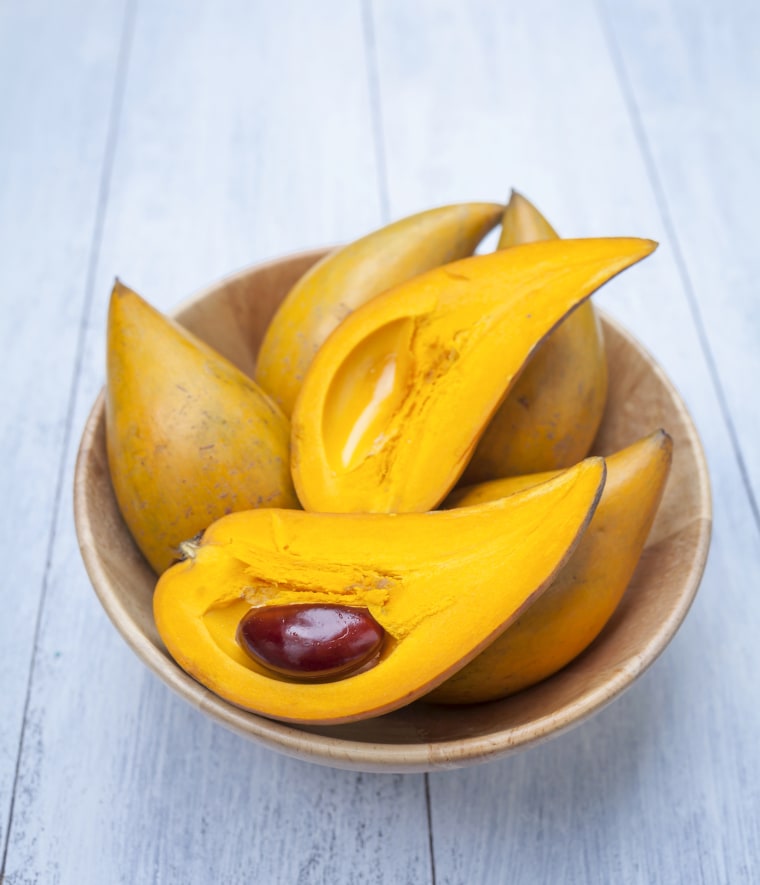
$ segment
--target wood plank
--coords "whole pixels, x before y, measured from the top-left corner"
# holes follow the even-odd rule
[[[423,778],[365,776],[316,767],[275,755],[225,731],[179,701],[142,668],[104,617],[84,573],[68,514],[73,454],[70,450],[34,675],[7,865],[8,881],[127,882],[301,881],[428,882],[429,840]],[[169,308],[206,282],[262,257],[355,236],[378,224],[380,212],[359,5],[335,3],[330,16],[304,3],[277,8],[242,2],[176,2],[139,5],[105,227],[74,418],[80,429],[103,377],[105,315],[112,279],[117,273],[160,307]]]
[[[450,200],[504,196],[512,185],[534,200],[565,236],[629,234],[655,237],[662,244],[655,256],[606,287],[596,300],[638,335],[668,371],[691,408],[705,443],[714,485],[716,526],[708,569],[692,612],[668,651],[648,674],[612,707],[573,732],[535,750],[480,768],[430,776],[436,882],[637,882],[754,881],[759,857],[757,794],[746,786],[760,782],[758,711],[746,705],[760,661],[756,642],[760,603],[747,589],[760,581],[760,545],[739,466],[680,271],[671,231],[661,211],[595,8],[591,3],[496,5],[485,2],[375,3],[374,18],[391,214]],[[706,330],[710,342],[724,334],[710,324]]]
[[[90,262],[106,148],[109,112],[112,102],[124,13],[123,0],[101,3],[80,0],[64,6],[37,3],[0,5],[0,71],[2,119],[0,126],[0,292],[3,320],[0,326],[0,344],[6,381],[0,388],[0,413],[3,417],[0,447],[4,468],[0,473],[0,535],[4,540],[3,550],[5,599],[0,627],[0,859],[5,847],[39,606],[47,578],[51,539],[61,495],[59,483],[62,453],[71,428],[70,391],[77,363],[82,313],[88,294]]]
[[[760,376],[760,317],[756,295],[760,267],[753,207],[760,205],[760,178],[757,174],[757,158],[760,153],[760,51],[760,8],[757,3],[736,2],[726,7],[700,3],[697,8],[676,0],[656,5],[639,0],[624,7],[607,2],[603,4],[611,47],[647,159],[662,213],[674,230],[681,272],[702,334],[709,339],[709,356],[748,482],[755,518],[760,526],[760,459],[756,443],[760,429],[760,397],[748,395],[747,386]]]

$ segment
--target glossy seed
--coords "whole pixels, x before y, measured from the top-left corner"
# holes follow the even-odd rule
[[[291,677],[314,680],[335,678],[349,674],[369,662],[380,651],[385,631],[365,609],[338,605],[294,604],[254,608],[241,619],[237,632],[237,642],[255,661],[272,670]]]

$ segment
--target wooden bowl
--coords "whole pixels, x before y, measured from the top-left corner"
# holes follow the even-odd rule
[[[707,469],[696,430],[680,396],[650,356],[618,325],[605,317],[604,326],[610,373],[609,403],[595,449],[601,454],[613,452],[661,426],[674,438],[674,461],[664,497],[639,566],[620,606],[598,639],[577,659],[552,678],[505,700],[468,707],[445,708],[419,702],[376,719],[338,726],[303,726],[280,723],[239,709],[210,692],[180,669],[166,652],[153,623],[151,598],[156,578],[132,540],[120,515],[112,489],[106,460],[103,394],[95,402],[81,441],[75,476],[75,517],[82,555],[96,592],[110,619],[140,659],[177,693],[212,718],[236,732],[286,754],[335,767],[371,771],[421,771],[462,766],[503,756],[544,740],[581,722],[616,697],[656,659],[675,633],[694,598],[706,560],[711,527],[711,506]],[[289,287],[325,252],[320,250],[279,259],[248,269],[200,293],[177,312],[178,320],[251,374],[262,332]]]

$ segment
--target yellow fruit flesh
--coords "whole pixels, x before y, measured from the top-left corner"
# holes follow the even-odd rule
[[[432,268],[471,255],[484,236],[497,225],[503,211],[503,205],[489,203],[466,203],[432,209],[403,219],[378,230],[326,256],[295,285],[279,308],[268,328],[259,352],[255,378],[287,414],[291,413],[306,372],[321,344],[349,313],[378,294]]]
[[[330,512],[402,512],[430,510],[438,504],[463,471],[480,434],[534,348],[564,315],[615,274],[649,254],[655,246],[651,241],[621,238],[538,243],[462,260],[424,274],[379,296],[347,317],[320,349],[305,379],[292,419],[292,472],[300,501],[307,510]]]
[[[372,717],[407,704],[443,680],[479,652],[543,590],[574,547],[592,515],[603,486],[605,468],[602,459],[590,459],[549,482],[493,503],[444,512],[394,515],[341,515],[269,510],[235,514],[218,521],[206,533],[193,558],[172,567],[159,580],[153,601],[157,627],[172,656],[187,672],[227,701],[267,716],[294,722],[334,723]],[[233,639],[241,617],[255,605],[328,602],[364,606],[388,633],[379,661],[373,667],[330,683],[304,683],[273,676],[242,652]]]
[[[579,655],[599,634],[617,607],[635,570],[661,498],[671,463],[672,440],[664,431],[659,430],[606,459],[607,478],[600,503],[588,528],[573,554],[543,595],[529,608],[495,641],[468,665],[427,696],[426,700],[452,704],[476,703],[505,697],[552,675]],[[533,483],[551,479],[555,472],[491,482],[452,493],[446,505],[460,507],[478,505],[521,490]]]

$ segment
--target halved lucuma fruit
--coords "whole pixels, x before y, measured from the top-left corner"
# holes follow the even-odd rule
[[[300,501],[306,510],[329,512],[405,512],[432,510],[452,487],[466,465],[482,431],[535,347],[567,313],[614,275],[649,254],[656,246],[650,240],[614,238],[533,243],[489,255],[476,256],[435,269],[380,295],[347,317],[320,348],[307,374],[292,417],[292,473]]]
[[[667,480],[672,456],[672,440],[665,431],[659,430],[607,458],[607,477],[600,503],[580,543],[543,595],[483,652],[429,695],[427,700],[450,704],[478,703],[508,696],[552,675],[584,651],[600,633],[619,604],[635,570],[654,519]],[[457,506],[478,505],[519,491],[531,485],[554,477],[554,472],[494,481],[453,492],[446,505]]]
[[[278,309],[267,330],[259,351],[255,379],[289,416],[307,370],[319,347],[338,324],[352,311],[379,293],[430,269],[472,254],[484,236],[498,224],[504,208],[501,204],[476,202],[442,206],[409,216],[373,232],[327,255],[297,282]]]
[[[202,341],[146,303],[138,294],[116,281],[109,309],[106,398],[106,444],[111,477],[119,507],[134,539],[156,572],[160,573],[179,558],[179,545],[228,512],[259,507],[299,507],[289,473],[289,420],[252,380]]]
[[[564,468],[576,463],[588,454],[600,424],[607,396],[607,367],[601,325],[591,300],[587,300],[550,332],[533,353],[509,394],[489,422],[460,481],[469,485],[508,476]],[[521,195],[513,192],[504,213],[499,249],[508,248],[525,243],[557,239],[557,234],[537,209]]]
[[[160,635],[176,662],[197,680],[231,703],[272,718],[304,723],[337,723],[372,717],[407,704],[439,684],[491,642],[546,587],[571,552],[592,516],[604,483],[604,460],[594,457],[548,482],[492,503],[424,514],[319,514],[296,511],[262,510],[233,514],[211,525],[188,560],[173,566],[160,577],[154,596],[154,615]],[[276,676],[254,661],[234,640],[240,620],[255,606],[335,603],[366,608],[387,633],[378,662],[368,669],[329,683],[303,683]]]

